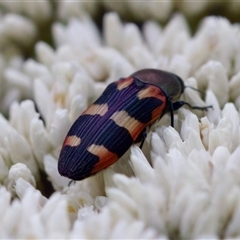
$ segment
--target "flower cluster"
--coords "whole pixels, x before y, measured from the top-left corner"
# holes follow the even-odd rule
[[[141,4],[127,0],[121,6],[110,1],[70,3],[66,1],[57,2],[56,22],[52,18],[52,4],[47,1],[33,2],[0,3],[2,8],[0,18],[0,134],[0,202],[0,238],[100,238],[105,239],[128,238],[157,239],[198,238],[227,238],[240,237],[239,223],[240,219],[240,127],[240,26],[220,17],[205,17],[193,37],[185,16],[179,13],[173,16],[164,27],[152,20],[144,21],[141,30],[134,22],[123,23],[117,12],[111,12],[104,15],[101,33],[91,17],[98,15],[100,6],[117,11],[123,16],[127,7],[134,18],[143,21],[149,18],[166,21],[174,8],[174,4],[188,16],[192,14],[199,14],[212,7],[213,3],[201,1],[197,6],[183,0],[182,4],[169,1],[162,3]],[[142,150],[134,146],[114,165],[94,176],[74,184],[68,179],[60,176],[57,170],[58,156],[65,136],[72,123],[102,92],[108,84],[141,68],[155,68],[174,72],[184,80],[185,85],[205,91],[206,95],[202,96],[191,88],[185,88],[183,99],[196,106],[212,105],[213,109],[206,112],[192,111],[181,109],[175,115],[175,129],[170,126],[169,116],[165,116],[153,127]],[[50,24],[53,47],[41,38],[41,29]],[[233,11],[238,3],[232,1],[227,11]],[[35,57],[26,58],[34,47]]]

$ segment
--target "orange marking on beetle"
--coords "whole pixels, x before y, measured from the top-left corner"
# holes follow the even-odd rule
[[[143,123],[128,115],[129,114],[125,111],[118,111],[120,112],[116,112],[109,118],[111,119],[119,126],[124,128],[127,129],[133,140],[136,140],[139,134],[139,132],[145,128],[146,124]]]
[[[162,113],[165,107],[166,107],[166,103],[164,101],[163,104],[156,108],[152,111],[152,117],[148,124],[149,125],[153,124],[154,122],[162,117]]]
[[[68,146],[75,147],[80,145],[81,141],[81,139],[75,135],[71,136],[67,136],[65,139],[65,140],[63,144],[63,146]]]
[[[154,97],[159,99],[163,101],[166,101],[166,97],[162,90],[155,86],[151,85],[144,89],[139,91],[137,95],[138,99],[140,100],[145,98]]]
[[[83,115],[95,115],[97,114],[103,116],[108,112],[108,104],[94,104],[90,106],[89,105],[89,109],[88,107],[82,114]]]
[[[115,162],[119,159],[118,155],[108,150],[107,148],[102,145],[98,145],[92,144],[87,148],[88,152],[99,157],[99,160],[95,165],[91,171],[91,173],[95,173],[109,166]]]
[[[117,84],[117,89],[121,91],[123,89],[127,87],[132,84],[133,80],[133,79],[134,78],[130,77],[123,80],[120,80]]]
[[[162,117],[162,114],[167,104],[167,99],[165,95],[163,94],[159,95],[158,97],[156,97],[162,101],[162,104],[153,110],[151,115],[152,115],[150,122],[147,124],[153,124],[154,122]]]

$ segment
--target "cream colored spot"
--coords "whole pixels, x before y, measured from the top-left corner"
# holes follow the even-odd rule
[[[89,152],[100,157],[101,156],[108,152],[109,152],[107,148],[106,148],[102,145],[97,145],[94,144],[90,145],[87,149]]]
[[[64,146],[69,145],[67,146],[75,147],[80,145],[81,141],[81,139],[75,135],[71,136],[67,136],[64,142]]]
[[[116,112],[109,118],[111,119],[119,126],[124,128],[128,130],[134,141],[136,139],[138,135],[145,126],[145,124],[144,124],[132,117],[128,115],[129,114],[125,111],[119,111],[121,112]]]
[[[144,89],[140,91],[139,91],[137,95],[139,100],[149,97],[152,97],[153,95],[153,89],[151,87],[147,87],[149,88]]]
[[[120,90],[121,90],[127,87],[132,84],[133,80],[133,78],[126,78],[126,79],[119,82],[118,83],[117,89]]]
[[[84,111],[82,115],[95,115],[97,114],[103,116],[108,112],[108,105],[106,104],[92,104],[94,105],[89,106],[89,108]]]

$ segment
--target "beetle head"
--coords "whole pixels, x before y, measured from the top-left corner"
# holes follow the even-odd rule
[[[183,92],[185,87],[182,79],[178,76],[174,74],[169,72],[156,69],[145,69],[135,72],[130,76],[136,78],[140,81],[145,83],[152,84],[160,88],[172,102],[174,102],[178,100],[180,96]]]

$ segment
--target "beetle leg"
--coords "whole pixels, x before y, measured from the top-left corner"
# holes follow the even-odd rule
[[[141,150],[142,148],[147,135],[146,130],[142,132],[142,139],[141,143],[139,147],[140,147]]]
[[[168,100],[170,107],[170,115],[171,121],[171,125],[174,129],[174,109],[175,111],[174,107],[174,103],[169,99]]]
[[[140,147],[141,150],[142,148],[142,147],[146,138],[147,134],[146,128],[142,130],[142,131],[134,142],[134,143],[138,143],[141,142],[139,147]]]
[[[183,101],[178,101],[173,103],[170,99],[169,101],[170,105],[171,122],[171,126],[174,127],[174,111],[178,110],[180,108],[184,105],[186,105],[190,108],[193,109],[204,110],[208,110],[209,108],[213,108],[213,106],[212,105],[200,107],[201,106],[193,106],[187,102]]]
[[[172,102],[173,111],[175,111],[182,107],[185,103],[184,101],[178,101],[173,103]]]

